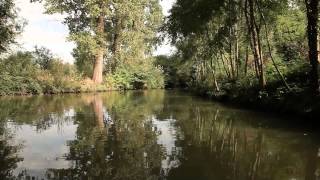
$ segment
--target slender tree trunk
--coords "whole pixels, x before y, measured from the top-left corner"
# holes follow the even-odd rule
[[[246,22],[248,30],[248,38],[252,53],[254,56],[255,52],[252,38],[251,37],[251,25],[249,17],[248,6],[248,0],[246,0],[245,3],[245,12]],[[254,68],[256,76],[257,77],[259,77],[259,74],[257,66],[257,61],[255,55],[254,58]],[[249,58],[249,54],[247,54],[248,56]]]
[[[221,52],[220,50],[219,54],[221,58],[220,58],[222,62],[223,69],[224,69],[228,78],[230,79],[231,77],[229,70],[229,69],[226,64],[225,62],[225,58],[224,58],[222,50]]]
[[[258,9],[260,13],[260,15],[265,27],[265,34],[268,48],[270,57],[275,68],[282,81],[283,82],[287,89],[288,90],[290,91],[290,88],[283,75],[277,65],[274,58],[273,58],[271,45],[270,44],[269,38],[268,36],[269,32],[267,24],[261,9],[259,5],[257,0],[256,1],[256,2]]]
[[[230,49],[228,50],[230,50],[229,54],[230,54],[229,60],[231,69],[231,79],[234,80],[235,80],[235,75],[236,77],[235,73],[236,75],[235,69],[235,65],[234,61],[235,63],[234,57],[235,57],[234,55],[232,41],[230,41],[229,47]]]
[[[239,76],[240,61],[239,60],[240,55],[239,46],[238,30],[238,24],[236,24],[235,27],[235,56],[236,72],[236,78],[240,77]]]
[[[230,17],[229,27],[230,25],[229,30],[230,41],[229,44],[229,59],[231,70],[231,80],[233,80],[234,82],[236,74],[235,69],[236,64],[235,63],[235,53],[233,48],[234,44],[235,33],[234,28],[232,24],[233,24],[231,19]],[[231,18],[233,11],[232,12],[233,8],[232,10],[232,4],[231,0],[229,0],[229,15]]]
[[[250,33],[252,41],[252,46],[254,54],[254,57],[256,65],[258,71],[258,75],[259,83],[261,88],[264,89],[266,85],[266,82],[264,74],[264,70],[263,59],[262,53],[260,40],[259,35],[259,31],[256,24],[254,12],[254,1],[252,0],[248,0],[249,10],[249,23]]]
[[[249,47],[248,45],[246,49],[246,53],[245,66],[245,75],[247,75],[248,70],[249,56]]]
[[[210,61],[211,71],[213,76],[214,86],[216,90],[216,91],[220,91],[220,89],[217,81],[216,74],[216,65],[215,67],[212,57]]]
[[[97,84],[101,84],[103,81],[103,61],[105,48],[104,47],[104,36],[103,38],[104,30],[105,21],[103,13],[102,13],[99,17],[98,21],[97,34],[98,35],[100,40],[99,45],[101,47],[98,47],[95,57],[94,69],[93,74],[93,81]]]
[[[319,63],[318,58],[318,44],[317,40],[318,36],[318,10],[319,0],[305,0],[306,7],[307,11],[308,28],[308,34],[309,54],[309,58],[311,66],[310,78],[311,82],[311,87],[316,94],[319,94],[319,88],[318,71],[318,67]]]
[[[320,63],[320,35],[318,31],[318,60]]]

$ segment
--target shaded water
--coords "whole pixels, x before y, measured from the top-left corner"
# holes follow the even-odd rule
[[[0,98],[0,179],[69,179],[156,180],[160,179],[177,180],[282,180],[316,179],[320,177],[319,147],[320,143],[315,133],[286,129],[277,125],[278,120],[260,113],[256,113],[230,108],[176,91],[168,91],[157,90],[153,91],[112,92],[100,94],[67,95],[28,97],[6,97]]]

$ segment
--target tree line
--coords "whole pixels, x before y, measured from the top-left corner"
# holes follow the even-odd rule
[[[292,78],[293,73],[297,76],[307,72],[309,77],[307,77],[308,85],[303,84],[303,87],[308,86],[315,94],[319,94],[319,77],[318,73],[319,55],[318,56],[319,43],[318,26],[319,14],[318,10],[319,6],[319,0],[285,0],[277,1],[265,0],[261,1],[253,0],[201,0],[197,1],[189,0],[177,0],[171,11],[171,15],[167,19],[163,28],[168,34],[173,44],[177,47],[177,51],[171,58],[176,59],[180,67],[190,67],[185,71],[177,69],[176,73],[180,74],[189,75],[189,85],[196,86],[209,86],[218,91],[229,83],[234,84],[241,83],[245,86],[249,87],[256,86],[261,90],[268,89],[268,85],[278,82],[282,82],[282,87],[285,87],[286,91],[294,91],[297,81]]]

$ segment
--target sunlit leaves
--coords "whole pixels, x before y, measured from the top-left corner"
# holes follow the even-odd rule
[[[0,3],[0,54],[5,51],[8,50],[10,44],[14,42],[14,38],[21,32],[24,25],[24,24],[25,23],[18,19],[17,14],[17,10],[15,7],[13,0],[1,0]]]

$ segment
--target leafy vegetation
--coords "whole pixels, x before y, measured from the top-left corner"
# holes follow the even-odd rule
[[[13,1],[14,0],[2,0],[0,3],[0,54],[8,50],[8,46],[12,43],[13,43],[16,36],[21,32],[24,25],[24,24],[21,19],[19,19],[17,14],[17,10]]]
[[[0,94],[32,94],[116,90],[149,89],[169,87],[180,87],[192,89],[199,93],[209,95],[214,98],[238,101],[244,104],[273,106],[277,109],[286,108],[289,104],[304,100],[302,112],[316,111],[318,104],[311,99],[319,99],[319,56],[318,52],[319,48],[318,22],[319,18],[319,2],[315,0],[307,0],[303,2],[296,0],[266,1],[244,0],[177,0],[172,9],[170,16],[165,19],[161,12],[161,7],[158,0],[116,0],[112,1],[106,0],[101,1],[91,0],[78,1],[62,0],[31,0],[43,2],[48,14],[60,13],[65,15],[64,23],[68,26],[70,32],[69,39],[76,44],[73,54],[75,61],[74,65],[64,64],[47,49],[38,47],[32,52],[3,53],[8,49],[23,25],[18,16],[17,11],[12,0],[7,0],[1,3],[1,8],[7,11],[1,15],[1,47],[1,65]],[[153,57],[154,48],[159,42],[159,30],[165,31],[178,51],[171,56]]]
[[[319,87],[318,66],[319,62],[318,55],[319,43],[317,22],[319,17],[317,0],[308,0],[304,2],[293,0],[270,1],[238,0],[202,0],[198,1],[188,0],[177,0],[163,28],[168,34],[173,43],[177,48],[177,52],[170,57],[158,57],[158,63],[164,66],[165,72],[169,75],[167,84],[176,85],[185,85],[198,93],[222,100],[229,100],[254,107],[259,107],[263,109],[272,109],[277,111],[310,112],[316,112],[320,107],[318,103]]]
[[[36,48],[36,52],[18,52],[0,61],[0,95],[29,94],[51,93],[74,92],[78,92],[81,86],[79,77],[74,66],[68,64],[64,64],[58,59],[50,58],[49,62],[46,69],[42,69],[43,63],[46,59],[39,59],[39,55]]]
[[[0,94],[3,95],[78,92],[116,90],[164,88],[164,81],[161,67],[156,66],[152,57],[152,53],[154,48],[157,43],[157,33],[163,19],[161,8],[157,0],[121,1],[94,1],[90,0],[84,1],[67,1],[63,0],[55,1],[48,0],[44,2],[48,14],[58,13],[62,13],[67,15],[64,22],[70,28],[70,34],[69,39],[75,42],[77,46],[73,51],[73,55],[75,59],[75,65],[65,64],[60,59],[56,58],[51,51],[43,47],[35,47],[34,51],[30,52],[2,53],[0,57]],[[0,4],[2,9],[7,10],[1,16],[0,22],[5,24],[0,24],[1,31],[1,44],[2,50],[0,53],[8,50],[14,41],[14,37],[18,34],[18,28],[22,27],[23,23],[19,23],[16,9],[12,0],[7,0]],[[80,7],[76,9],[73,7]]]
[[[164,88],[164,80],[162,68],[160,66],[156,67],[152,62],[152,60],[149,60],[150,63],[132,64],[124,64],[119,66],[116,70],[114,74],[110,74],[107,78],[106,82],[110,83],[111,87],[113,87],[116,89],[132,90],[133,89],[149,89]]]

